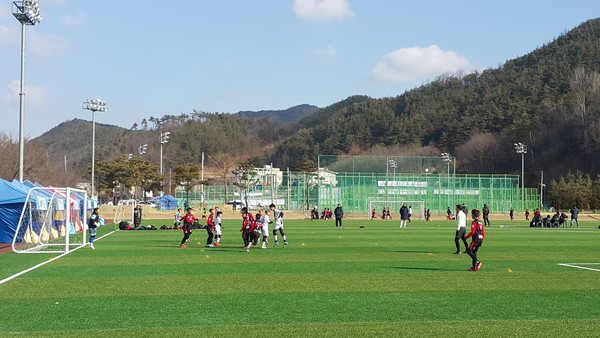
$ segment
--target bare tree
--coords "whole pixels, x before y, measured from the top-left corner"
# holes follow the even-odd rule
[[[595,72],[586,72],[584,68],[576,68],[571,84],[571,88],[574,96],[574,115],[576,127],[580,134],[578,134],[582,141],[584,150],[587,154],[591,154],[600,142],[600,125],[597,118],[600,114],[600,75]]]
[[[239,162],[237,158],[228,153],[219,153],[214,155],[209,158],[214,165],[218,171],[218,177],[223,180],[224,187],[225,193],[225,199],[224,203],[228,202],[227,188],[230,175],[233,169],[235,169]]]

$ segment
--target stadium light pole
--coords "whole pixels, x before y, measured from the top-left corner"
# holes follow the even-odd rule
[[[524,156],[527,152],[527,145],[526,145],[522,143],[515,143],[514,145],[516,153],[521,154],[522,162],[522,174],[521,178],[522,188],[522,207],[524,210],[525,206],[525,201],[524,180]]]
[[[20,89],[19,93],[20,101],[19,130],[19,181],[24,182],[24,105],[25,95],[24,88],[25,66],[25,25],[34,25],[42,21],[42,17],[39,10],[39,0],[25,0],[23,1],[13,1],[13,14],[17,20],[21,23],[21,64],[20,85]]]
[[[92,156],[91,179],[91,197],[94,198],[94,194],[95,166],[95,115],[97,111],[103,112],[107,111],[106,103],[100,99],[89,99],[83,103],[82,108],[88,110],[92,111]]]
[[[392,159],[393,160],[388,160],[388,162],[389,166],[393,168],[393,182],[395,182],[391,185],[394,186],[396,185],[395,171],[397,167],[397,163],[396,161]]]
[[[164,144],[168,143],[168,139],[170,134],[170,132],[161,132],[160,135],[160,174],[163,175],[163,144]]]
[[[443,161],[447,163],[447,177],[448,185],[447,183],[448,189],[448,204],[450,204],[450,194],[449,190],[450,186],[450,166],[451,158],[449,153],[441,153],[441,155],[443,159]]]

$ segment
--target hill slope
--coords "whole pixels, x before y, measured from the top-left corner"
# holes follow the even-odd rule
[[[363,99],[348,105],[342,105],[337,109],[324,108],[306,117],[322,123],[311,128],[301,129],[276,148],[272,159],[278,166],[296,168],[302,163],[298,158],[316,162],[316,154],[342,154],[379,147],[419,145],[433,145],[444,151],[449,151],[459,159],[457,169],[463,172],[484,172],[497,173],[516,172],[521,169],[511,144],[522,141],[530,146],[526,165],[528,169],[538,171],[546,168],[553,176],[577,168],[596,174],[600,168],[600,161],[590,158],[592,154],[600,149],[600,122],[600,96],[597,88],[588,95],[586,117],[576,113],[578,91],[585,91],[592,87],[594,73],[600,70],[600,18],[583,23],[566,34],[524,56],[507,62],[500,67],[462,76],[443,76],[432,82],[393,98],[375,99]],[[578,69],[583,69],[580,86],[573,87]]]
[[[271,118],[277,118],[280,122],[288,124],[295,122],[307,115],[314,112],[320,108],[312,105],[304,104],[296,106],[283,110],[273,110],[251,111],[241,111],[235,114],[236,116],[250,118],[260,118],[264,117]]]

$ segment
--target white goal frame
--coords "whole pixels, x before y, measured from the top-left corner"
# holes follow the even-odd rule
[[[87,218],[91,211],[91,202],[85,190],[70,188],[50,188],[36,187],[30,189],[22,210],[12,243],[12,248],[15,253],[67,253],[87,244]]]
[[[135,209],[137,205],[137,201],[134,199],[127,200],[120,200],[117,204],[113,221],[116,227],[118,227],[119,223],[123,221],[127,221],[131,224],[133,224],[134,216]],[[128,207],[131,206],[131,211],[126,213],[126,207]],[[129,220],[124,218],[130,216]]]
[[[375,209],[375,213],[376,219],[380,219],[382,214],[381,212],[383,208],[390,208],[390,214],[393,220],[400,220],[399,210],[403,203],[406,203],[407,207],[412,206],[413,212],[411,216],[411,219],[425,220],[424,211],[425,205],[425,201],[391,201],[373,200],[369,200],[368,203],[369,207],[368,212],[368,218],[371,219],[371,214],[373,209]]]

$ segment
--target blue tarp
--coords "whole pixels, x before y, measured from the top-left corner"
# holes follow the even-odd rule
[[[27,198],[28,190],[19,185],[15,185],[10,182],[0,179],[0,243],[12,243],[13,239],[26,198]]]
[[[163,211],[166,210],[173,210],[177,208],[178,204],[177,199],[170,195],[164,195],[160,197],[154,199],[155,202],[158,206],[159,210]]]

